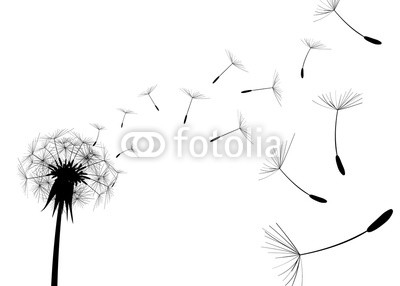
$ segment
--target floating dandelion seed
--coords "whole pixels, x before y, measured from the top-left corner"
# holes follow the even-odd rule
[[[122,154],[129,151],[133,152],[136,156],[137,154],[134,144],[133,146],[133,142],[129,147],[129,148],[126,149],[117,154],[116,157],[117,158]]]
[[[248,127],[247,128],[245,119],[239,111],[238,113],[238,128],[232,130],[216,137],[211,139],[210,142],[213,142],[227,135],[237,131],[240,131],[247,140],[251,143],[252,143],[249,132],[247,131]]]
[[[353,107],[362,104],[362,99],[361,94],[355,93],[351,89],[338,97],[337,99],[336,92],[334,99],[330,93],[319,96],[321,103],[317,102],[313,100],[313,102],[323,107],[330,109],[336,110],[335,125],[334,135],[335,147],[336,156],[335,158],[338,169],[342,175],[345,175],[345,170],[341,160],[338,154],[337,145],[337,124],[339,111]]]
[[[282,166],[286,159],[287,155],[289,151],[295,135],[293,135],[292,139],[289,145],[285,142],[280,145],[279,150],[274,149],[272,158],[267,158],[267,162],[263,164],[263,166],[260,172],[261,175],[265,176],[259,180],[265,179],[279,171],[295,186],[301,191],[307,195],[312,199],[320,203],[325,203],[328,201],[323,198],[310,194],[297,185],[295,182],[290,179],[286,173],[282,170]]]
[[[243,65],[230,51],[226,50],[227,55],[230,61],[230,65],[218,76],[214,79],[213,84],[228,70],[231,66],[234,66],[241,70],[246,71],[245,67]]]
[[[96,128],[98,132],[97,131],[97,135],[94,144],[93,142],[93,146],[95,146],[97,144],[100,133],[100,131],[105,129],[105,127],[98,124],[90,124],[95,128]]]
[[[184,122],[183,123],[185,124],[187,120],[188,114],[192,104],[193,99],[209,99],[202,94],[198,92],[194,92],[190,90],[186,89],[181,89],[181,91],[182,91],[191,98],[187,111],[184,118]]]
[[[248,90],[244,90],[240,93],[248,93],[250,92],[263,90],[272,89],[274,95],[279,104],[280,105],[281,105],[282,95],[282,91],[280,87],[279,88],[280,81],[279,74],[275,71],[273,79],[273,82],[271,87],[260,88]]]
[[[153,99],[150,94],[152,93],[157,86],[158,85],[155,85],[149,88],[145,91],[140,94],[139,96],[148,96],[152,102],[154,106],[157,110],[158,112],[159,110],[159,109],[157,105],[155,103]]]
[[[123,113],[124,113],[121,124],[121,128],[123,127],[126,115],[129,114],[136,114],[136,113],[130,110],[126,109],[119,108],[118,110],[122,112]]]
[[[58,130],[52,134],[37,138],[29,145],[28,154],[19,161],[19,173],[23,181],[24,191],[31,191],[37,199],[44,202],[44,210],[51,204],[53,209],[52,215],[57,211],[57,215],[53,255],[51,286],[56,286],[58,282],[58,268],[61,221],[63,213],[73,221],[73,207],[86,205],[93,200],[97,202],[100,197],[108,197],[118,176],[118,171],[114,168],[109,160],[108,155],[104,147],[93,145],[93,141],[69,130]]]
[[[366,36],[365,36],[356,30],[345,21],[339,14],[336,10],[340,0],[327,0],[325,1],[321,1],[321,5],[318,5],[317,9],[314,15],[318,18],[318,19],[314,21],[318,21],[321,20],[328,16],[333,12],[349,27],[355,32],[361,36],[367,41],[376,45],[380,45],[382,44],[379,40]]]
[[[276,254],[275,258],[280,260],[282,263],[273,268],[281,268],[283,271],[278,275],[283,277],[284,285],[294,285],[297,278],[301,276],[301,281],[300,285],[303,285],[303,275],[302,262],[301,260],[302,256],[319,252],[347,243],[363,235],[374,231],[379,228],[389,220],[393,213],[393,209],[390,209],[385,212],[369,226],[366,230],[351,238],[336,244],[320,249],[308,252],[300,253],[292,241],[279,225],[277,224],[277,228],[269,226],[269,229],[264,229],[266,239],[268,239],[267,246],[262,247],[270,250],[269,253]]]
[[[307,58],[309,54],[312,49],[319,50],[328,50],[328,48],[320,42],[319,41],[315,41],[311,39],[302,39],[303,43],[309,48],[307,53],[303,61],[303,62],[301,70],[301,78],[304,78],[304,66]]]

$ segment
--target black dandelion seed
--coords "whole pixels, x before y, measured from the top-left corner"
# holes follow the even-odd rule
[[[130,110],[126,109],[118,108],[118,110],[122,112],[124,114],[122,119],[121,126],[120,124],[121,128],[125,125],[124,124],[125,118],[127,114],[136,114],[136,113]]]
[[[214,84],[231,66],[234,66],[243,71],[246,71],[245,67],[243,65],[240,60],[237,59],[230,51],[226,50],[226,53],[230,61],[230,65],[225,69],[223,71],[220,75],[216,77],[212,83]]]
[[[257,91],[266,90],[271,89],[278,103],[282,106],[281,104],[282,96],[282,91],[279,85],[280,83],[280,81],[279,74],[275,71],[272,84],[270,87],[267,87],[254,89],[244,90],[240,92],[243,93],[247,93]]]
[[[285,161],[293,140],[294,138],[294,134],[289,146],[287,142],[280,144],[279,150],[274,149],[273,156],[267,159],[260,171],[260,174],[265,176],[259,180],[265,179],[279,171],[297,188],[302,192],[307,195],[312,199],[320,203],[325,203],[328,201],[325,199],[312,194],[310,194],[300,187],[293,181],[289,177],[282,169],[282,165],[283,165]]]
[[[325,108],[332,109],[336,111],[335,124],[334,135],[335,149],[336,155],[335,159],[339,172],[343,175],[345,175],[345,170],[341,160],[338,154],[337,143],[337,124],[339,111],[350,108],[362,104],[362,99],[361,94],[356,93],[350,90],[338,97],[337,99],[336,92],[334,99],[331,93],[319,96],[321,103],[314,101],[313,102]]]
[[[98,206],[100,202],[107,202],[112,194],[112,190],[119,173],[110,162],[105,147],[93,145],[93,141],[69,130],[58,130],[52,134],[37,138],[29,145],[28,154],[19,161],[19,173],[23,181],[23,190],[32,192],[37,199],[44,202],[43,210],[52,204],[53,216],[57,210],[57,217],[54,244],[51,285],[56,286],[58,282],[58,272],[59,250],[61,223],[63,213],[73,221],[73,207],[85,205],[94,200],[94,206]]]
[[[361,36],[367,41],[371,43],[377,45],[379,45],[383,44],[379,40],[366,36],[365,36],[356,30],[342,18],[336,10],[340,0],[327,0],[325,1],[321,1],[321,5],[318,5],[317,9],[314,15],[318,18],[318,19],[314,21],[318,21],[321,20],[328,16],[332,13],[334,12],[343,22],[355,32],[359,35]]]
[[[282,278],[286,286],[287,285],[294,285],[298,277],[301,277],[301,281],[300,285],[303,285],[303,273],[302,260],[301,258],[307,255],[319,252],[333,248],[351,241],[367,233],[373,232],[379,228],[389,220],[393,213],[393,209],[390,209],[385,212],[377,219],[364,231],[348,239],[330,246],[316,250],[302,253],[298,250],[292,241],[289,237],[278,224],[276,224],[277,228],[269,226],[269,229],[264,229],[265,236],[268,240],[263,248],[269,249],[269,253],[276,255],[277,260],[282,261],[275,268],[280,268],[283,270],[279,274]]]
[[[98,124],[91,124],[93,127],[97,129],[97,135],[94,143],[93,144],[94,147],[97,143],[99,138],[100,132],[101,131],[105,129],[105,127]]]
[[[306,60],[311,50],[328,50],[328,48],[320,42],[319,41],[315,41],[311,39],[302,39],[303,43],[308,47],[308,50],[303,62],[301,70],[301,78],[304,78],[304,68]]]
[[[211,139],[210,142],[213,142],[225,136],[235,132],[238,131],[240,131],[245,138],[247,140],[251,143],[252,143],[250,133],[247,131],[248,127],[247,127],[245,118],[243,116],[239,111],[238,113],[238,127],[230,131],[218,136]]]
[[[202,94],[198,92],[195,92],[184,88],[180,90],[183,92],[191,98],[190,101],[189,105],[187,109],[187,111],[185,115],[183,123],[185,124],[187,120],[188,114],[191,107],[192,103],[194,99],[209,99]]]
[[[148,96],[153,104],[157,111],[159,111],[159,109],[155,102],[154,101],[151,95],[151,94],[157,86],[158,85],[155,85],[149,88],[145,91],[140,94],[139,96]]]

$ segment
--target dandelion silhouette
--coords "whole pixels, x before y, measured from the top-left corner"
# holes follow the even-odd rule
[[[136,114],[136,113],[130,110],[126,109],[119,108],[118,110],[122,112],[123,113],[124,113],[121,124],[121,128],[123,127],[126,115],[129,114]]]
[[[94,143],[93,144],[94,147],[97,143],[99,138],[100,132],[100,131],[105,129],[105,127],[98,124],[90,124],[95,128],[96,128],[98,132],[97,131],[97,135]]]
[[[339,111],[353,107],[362,104],[361,94],[355,93],[350,90],[342,94],[338,99],[335,92],[335,98],[332,97],[331,93],[319,96],[321,103],[317,102],[313,100],[313,102],[323,107],[330,109],[336,110],[335,127],[334,133],[335,149],[336,155],[335,159],[339,172],[343,175],[345,175],[345,170],[341,160],[338,154],[337,143],[337,124]]]
[[[227,135],[237,131],[240,131],[247,140],[251,143],[252,143],[250,136],[250,134],[248,133],[245,119],[239,111],[238,114],[238,128],[232,130],[223,134],[218,136],[211,139],[210,142],[213,142]]]
[[[282,165],[283,165],[286,159],[287,155],[289,151],[295,135],[293,135],[292,139],[289,145],[285,142],[280,145],[279,150],[275,149],[273,151],[273,155],[271,158],[267,158],[267,162],[263,164],[263,166],[260,172],[261,175],[266,175],[259,180],[265,179],[279,171],[296,187],[301,191],[312,199],[320,203],[325,203],[328,201],[325,199],[312,194],[310,194],[297,185],[282,169]]]
[[[120,155],[125,153],[129,151],[134,153],[135,154],[136,154],[136,150],[133,144],[133,142],[130,147],[122,151],[116,155],[116,157],[117,159]]]
[[[230,51],[226,50],[226,53],[230,61],[230,65],[218,76],[216,77],[212,83],[214,84],[231,66],[234,66],[241,70],[246,71],[245,67],[243,65]]]
[[[275,71],[273,79],[272,86],[270,87],[260,88],[254,89],[244,90],[240,93],[247,93],[257,91],[266,90],[271,89],[279,105],[281,105],[282,95],[282,91],[279,86],[280,81],[279,74]]]
[[[301,70],[301,78],[304,78],[304,66],[307,58],[311,50],[315,49],[316,50],[325,50],[329,49],[324,46],[321,42],[312,40],[313,39],[302,39],[303,43],[309,48],[307,53],[303,61],[302,67]]]
[[[148,96],[152,102],[154,106],[157,110],[158,112],[159,110],[159,109],[157,105],[155,103],[153,99],[150,94],[152,93],[157,86],[158,85],[155,85],[149,88],[145,91],[140,94],[139,96]]]
[[[319,252],[333,248],[351,241],[367,233],[371,233],[379,228],[388,221],[393,213],[393,209],[390,209],[385,212],[377,219],[364,231],[359,234],[341,242],[327,247],[312,251],[300,253],[292,241],[279,225],[277,224],[277,228],[269,226],[270,229],[264,229],[266,239],[268,239],[267,246],[262,247],[269,250],[269,253],[276,254],[275,258],[280,260],[282,263],[273,268],[281,268],[283,271],[278,275],[283,277],[284,285],[294,285],[297,278],[301,276],[301,285],[303,285],[303,281],[302,256],[303,256]]]
[[[101,146],[93,146],[93,141],[69,130],[58,130],[52,134],[36,138],[29,146],[28,154],[19,161],[19,173],[23,180],[24,191],[31,191],[38,200],[45,202],[43,210],[51,204],[53,209],[52,215],[57,211],[57,215],[54,244],[51,285],[56,286],[58,282],[58,269],[60,238],[61,222],[63,213],[73,221],[73,207],[85,205],[94,200],[94,207],[98,206],[101,202],[107,203],[112,193],[112,187],[115,183],[119,173],[112,165],[108,158],[105,148]]]
[[[188,114],[192,104],[192,101],[195,99],[208,99],[208,98],[198,92],[194,92],[190,90],[186,89],[181,89],[183,92],[191,98],[187,111],[185,115],[183,123],[185,124],[187,120]]]
[[[380,45],[382,44],[379,40],[366,36],[365,36],[356,30],[343,19],[336,10],[340,0],[326,0],[325,2],[323,1],[322,0],[320,5],[318,5],[317,9],[314,15],[318,18],[316,21],[322,20],[334,12],[343,22],[355,32],[359,35],[361,36],[367,41],[371,43],[376,45]]]

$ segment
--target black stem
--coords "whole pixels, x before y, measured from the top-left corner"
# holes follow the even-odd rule
[[[124,121],[126,114],[125,112],[121,123],[121,129],[123,127]]]
[[[284,174],[287,179],[289,179],[290,182],[294,185],[300,190],[306,194],[309,195],[311,195],[305,191],[294,182],[290,179],[282,169],[279,170]]]
[[[233,64],[232,62],[221,74],[214,79],[213,84],[228,70]]]
[[[336,155],[338,155],[337,146],[337,128],[338,114],[339,110],[336,111],[335,124],[334,135],[335,149]]]
[[[336,10],[334,11],[339,18],[349,27],[355,32],[361,36],[364,37],[364,35],[363,35],[359,32],[356,30],[343,19],[336,11]]]
[[[148,94],[148,95],[156,109],[159,111],[159,109],[152,98],[150,94]]]
[[[99,129],[98,131],[97,136],[94,143],[93,144],[94,147],[97,143],[99,137],[100,131]]]
[[[64,203],[62,201],[60,204],[59,202],[58,210],[56,226],[54,243],[53,256],[52,271],[51,286],[57,286],[58,284],[58,270],[59,254],[60,234],[61,226],[61,222],[63,211],[63,207]]]
[[[310,51],[311,51],[311,49],[310,47],[303,61],[301,72],[301,78],[305,77],[304,76],[304,67],[305,63]]]
[[[368,231],[365,231],[351,238],[344,241],[331,246],[327,247],[317,250],[304,253],[300,254],[301,255],[305,255],[314,253],[326,250],[340,245],[346,243],[359,237],[366,233]]]
[[[237,129],[232,130],[216,137],[210,140],[210,142],[212,142],[221,138],[236,131],[240,129],[241,128],[237,128]]]

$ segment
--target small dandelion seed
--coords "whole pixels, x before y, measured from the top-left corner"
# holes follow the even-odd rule
[[[320,102],[314,101],[313,102],[323,107],[334,110],[336,111],[335,124],[334,134],[335,150],[336,154],[335,159],[339,172],[343,175],[345,175],[345,169],[341,160],[340,156],[338,155],[337,140],[337,127],[338,115],[340,110],[348,109],[362,104],[362,99],[361,94],[353,92],[352,90],[348,90],[348,91],[340,95],[339,98],[336,95],[336,92],[334,98],[331,93],[318,96]]]
[[[96,123],[90,125],[97,129],[97,135],[94,143],[93,144],[94,147],[96,145],[99,138],[100,132],[101,131],[105,129],[105,127],[98,124],[94,124]]]
[[[117,158],[121,155],[127,152],[133,152],[136,156],[137,154],[137,152],[134,145],[132,144],[134,143],[132,143],[129,148],[126,149],[117,154],[116,157]]]
[[[191,107],[193,99],[209,99],[202,94],[198,92],[195,92],[184,88],[180,90],[183,92],[191,98],[190,101],[187,111],[185,115],[183,123],[185,124],[187,120],[189,111]]]
[[[274,149],[272,157],[266,159],[266,161],[260,171],[260,175],[264,176],[260,180],[265,179],[279,171],[297,188],[302,192],[307,195],[312,199],[320,203],[325,203],[328,201],[316,195],[310,194],[300,187],[293,181],[289,177],[282,169],[284,163],[288,154],[293,141],[295,135],[294,134],[289,144],[286,142],[280,144],[279,149]]]
[[[153,85],[155,86],[152,86],[145,91],[140,94],[139,96],[148,96],[152,102],[157,111],[159,111],[159,109],[155,102],[154,101],[151,95],[151,94],[157,86],[158,85]]]
[[[281,105],[282,95],[282,91],[279,85],[280,83],[280,79],[279,74],[275,71],[272,84],[270,87],[259,88],[255,89],[250,89],[241,91],[241,93],[247,93],[257,91],[266,90],[271,89],[279,105]]]
[[[239,69],[243,71],[246,71],[245,67],[243,65],[240,60],[237,59],[230,51],[226,50],[226,53],[230,61],[230,65],[218,76],[216,77],[212,83],[214,84],[231,66],[234,66]]]
[[[248,127],[246,125],[246,121],[242,114],[239,111],[238,113],[238,128],[232,130],[223,134],[218,136],[211,139],[210,142],[213,142],[227,135],[237,131],[240,131],[245,138],[247,140],[251,143],[252,143],[250,133],[247,131]]]
[[[371,43],[376,45],[380,45],[383,44],[379,40],[366,36],[365,36],[352,27],[352,26],[345,21],[336,10],[340,0],[323,0],[318,6],[314,15],[318,18],[314,21],[319,21],[325,18],[331,14],[331,13],[335,13],[346,25],[359,35],[361,36],[367,41]]]
[[[315,41],[312,39],[307,38],[302,40],[304,44],[308,47],[308,50],[304,59],[303,62],[301,70],[301,78],[304,78],[304,68],[306,60],[311,50],[328,50],[328,48],[323,44],[319,41]]]
[[[126,115],[129,114],[136,114],[136,113],[130,110],[126,109],[119,108],[118,110],[122,112],[124,114],[122,120],[121,124],[121,128],[123,127]]]

